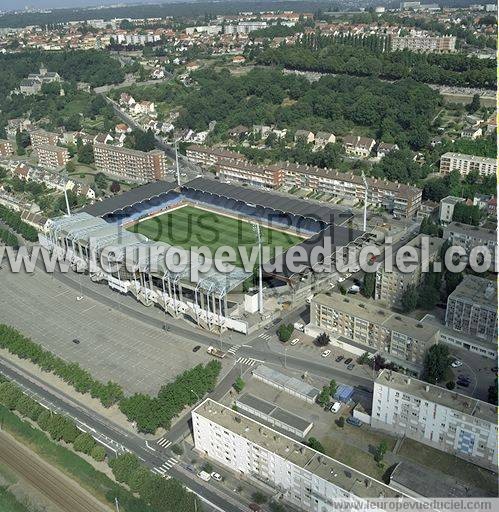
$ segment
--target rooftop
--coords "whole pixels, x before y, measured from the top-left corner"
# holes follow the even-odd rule
[[[483,157],[474,155],[460,154],[462,153],[447,152],[442,155],[441,158],[451,158],[462,159],[477,162],[492,164],[497,165],[497,160],[493,158]]]
[[[361,498],[398,497],[403,496],[403,494],[384,484],[338,461],[316,451],[250,418],[208,398],[194,409],[193,412],[216,423],[297,466],[305,469],[325,480]]]
[[[451,204],[455,205],[459,203],[464,201],[464,199],[459,197],[451,196],[445,196],[441,201],[441,203]]]
[[[450,295],[448,298],[466,300],[475,305],[497,309],[497,282],[471,275],[466,275],[463,280]]]
[[[472,417],[492,423],[496,424],[497,418],[497,407],[490,404],[468,396],[413,378],[410,378],[400,373],[384,369],[375,380],[375,384],[383,385],[399,391],[404,392],[424,400],[432,402],[455,410]]]
[[[319,394],[319,390],[316,388],[304,382],[293,377],[290,377],[264,365],[260,365],[252,371],[253,376],[263,378],[292,391],[300,395],[306,396],[313,399]]]
[[[492,229],[455,222],[451,222],[445,229],[445,233],[449,232],[463,234],[467,235],[474,238],[485,240],[490,240],[497,241],[497,231]]]
[[[433,325],[424,324],[414,318],[395,313],[387,309],[382,308],[374,303],[355,298],[351,296],[343,296],[334,292],[332,295],[320,294],[312,298],[313,302],[323,305],[370,322],[407,335],[422,341],[431,341],[438,332],[438,328]]]

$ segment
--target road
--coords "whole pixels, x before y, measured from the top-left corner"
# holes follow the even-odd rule
[[[14,440],[10,435],[0,432],[0,463],[4,464],[9,467],[17,474],[39,491],[62,510],[66,512],[111,512],[111,509],[100,502],[86,490],[51,465],[42,460],[34,453],[23,445]]]

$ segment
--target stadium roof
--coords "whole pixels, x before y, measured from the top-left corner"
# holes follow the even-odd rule
[[[327,206],[323,206],[306,200],[289,197],[272,192],[253,189],[237,185],[222,183],[212,179],[199,177],[190,181],[183,185],[182,189],[191,189],[208,193],[231,199],[242,201],[250,205],[260,206],[284,213],[288,213],[310,219],[320,220],[325,223],[332,224],[341,225],[347,222],[353,216],[351,212]]]
[[[164,194],[178,187],[175,182],[157,181],[139,186],[117,196],[111,197],[102,201],[99,201],[80,210],[81,212],[85,212],[91,215],[100,217],[131,206]]]

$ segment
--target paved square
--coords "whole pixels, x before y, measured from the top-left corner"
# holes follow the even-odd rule
[[[196,344],[141,322],[85,296],[80,302],[76,300],[77,292],[41,271],[37,271],[33,275],[12,273],[5,266],[0,272],[0,322],[13,326],[53,353],[69,361],[77,362],[97,379],[104,381],[112,380],[121,384],[127,393],[142,392],[155,395],[160,387],[185,370],[210,359],[204,350],[193,353],[192,349]],[[80,339],[79,345],[72,342],[73,338]],[[78,276],[83,280],[89,280],[88,276]]]

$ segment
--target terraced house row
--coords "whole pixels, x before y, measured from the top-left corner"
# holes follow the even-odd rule
[[[268,166],[249,163],[242,154],[192,144],[187,150],[187,157],[192,161],[202,166],[214,168],[219,179],[226,182],[234,182],[264,188],[275,189],[282,186],[309,189],[315,192],[326,193],[338,198],[360,201],[364,199],[365,187],[362,177],[351,173],[342,173],[332,169],[315,167],[287,162],[282,162]],[[421,206],[422,193],[421,189],[410,185],[373,178],[367,178],[368,190],[368,203],[374,206],[381,206],[402,217],[414,217]]]

